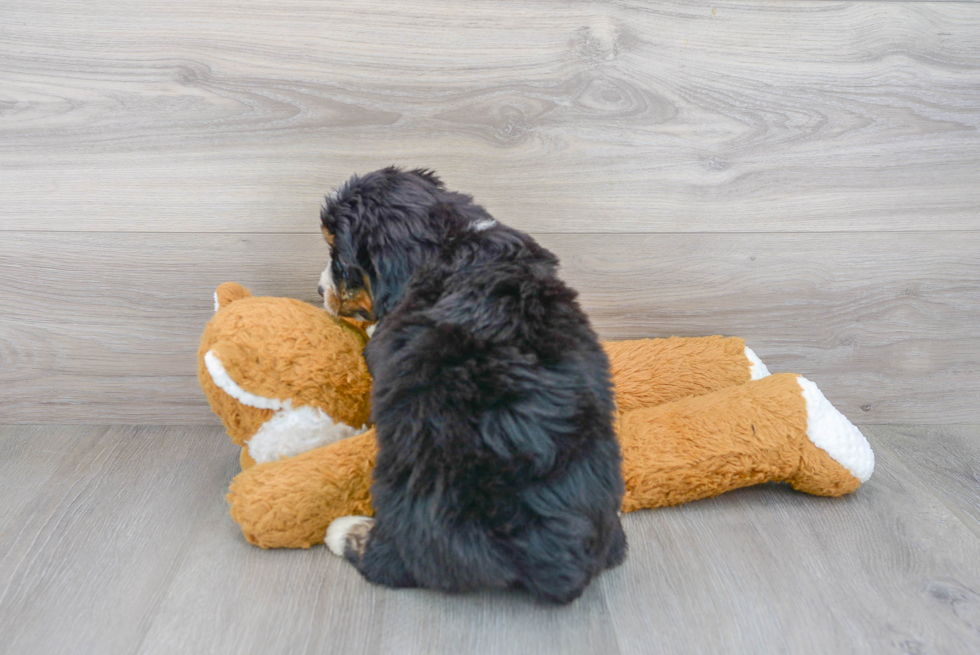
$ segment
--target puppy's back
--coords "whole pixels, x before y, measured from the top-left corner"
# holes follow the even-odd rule
[[[374,494],[377,517],[398,533],[407,564],[423,586],[457,590],[485,586],[520,586],[545,599],[566,602],[577,596],[595,573],[621,560],[626,548],[617,513],[622,493],[619,452],[612,425],[613,402],[606,358],[573,292],[554,275],[554,257],[538,246],[517,248],[506,258],[489,238],[490,257],[480,258],[479,242],[437,259],[411,281],[402,303],[388,316],[365,351],[375,379],[374,406],[380,449]]]

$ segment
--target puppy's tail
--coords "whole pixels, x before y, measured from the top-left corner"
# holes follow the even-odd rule
[[[252,296],[251,292],[248,289],[237,283],[233,282],[225,282],[218,287],[214,295],[215,307],[216,312],[220,309],[235,301]]]

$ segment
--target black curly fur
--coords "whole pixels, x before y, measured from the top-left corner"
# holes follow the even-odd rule
[[[449,192],[430,171],[389,168],[349,180],[327,203],[320,218],[333,237],[333,271],[337,283],[368,279],[378,328],[364,352],[374,379],[373,414],[380,448],[372,491],[376,520],[362,556],[348,556],[368,580],[393,587],[418,586],[456,592],[487,587],[523,588],[539,598],[563,604],[579,596],[594,574],[625,559],[626,541],[617,515],[623,491],[619,448],[613,432],[613,400],[606,356],[571,290],[556,275],[558,259],[523,232],[498,224],[470,196]]]

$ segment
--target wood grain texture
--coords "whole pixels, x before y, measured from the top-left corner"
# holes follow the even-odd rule
[[[980,646],[980,540],[931,491],[903,462],[878,446],[890,436],[888,427],[868,434],[879,457],[873,478],[853,495],[838,499],[811,498],[777,485],[755,487],[679,507],[628,516],[625,522],[631,550],[627,564],[602,579],[622,654],[692,652],[717,653],[972,653]]]
[[[434,166],[453,186],[472,193],[503,221],[539,232],[644,232],[934,230],[976,229],[980,204],[980,8],[961,3],[696,1],[550,2],[353,1],[231,2],[226,0],[90,3],[55,0],[42,3],[6,3],[0,10],[0,230],[308,232],[324,193],[351,175],[391,163]]]
[[[566,609],[539,606],[518,593],[488,593],[454,596],[419,590],[394,591],[369,585],[346,563],[320,546],[307,551],[262,551],[245,543],[235,525],[225,516],[200,531],[186,558],[186,563],[168,589],[139,651],[140,655],[180,653],[234,654],[243,653],[487,653],[619,653],[601,588],[593,584],[578,602]]]
[[[374,590],[364,584],[324,548],[287,551],[264,551],[247,544],[222,503],[213,505],[206,523],[189,545],[185,563],[169,586],[138,652],[142,655],[153,653],[310,653],[314,652],[349,653],[381,652],[376,646],[380,635]],[[215,437],[228,439],[215,429]]]
[[[930,233],[894,233],[663,235],[537,235],[540,242],[562,257],[564,277],[581,292],[582,303],[604,339],[722,334],[743,336],[774,371],[795,371],[813,379],[842,411],[856,422],[971,422],[980,417],[980,233]],[[219,283],[234,279],[258,294],[318,300],[314,287],[327,250],[319,235],[236,235],[7,233],[0,248],[0,376],[0,422],[158,422],[165,423],[214,422],[197,384],[195,354],[201,331],[213,310],[212,293]]]
[[[33,502],[38,495],[49,493],[52,479],[62,462],[73,450],[77,442],[94,432],[104,432],[104,428],[69,426],[0,426],[0,598],[8,586],[16,563],[23,554],[25,528],[28,535],[32,534],[28,526],[22,523],[23,517],[29,515],[34,509]]]
[[[978,427],[876,426],[866,430],[879,458],[875,476],[854,495],[838,499],[817,498],[771,484],[673,508],[633,513],[624,519],[631,551],[623,567],[603,574],[576,603],[564,608],[541,606],[514,592],[449,596],[427,591],[394,591],[367,584],[350,565],[319,547],[303,551],[264,551],[246,544],[227,512],[223,493],[238,464],[235,449],[219,427],[138,427],[0,426],[0,493],[16,499],[17,511],[0,514],[0,652],[37,654],[275,654],[558,653],[913,653],[974,654],[980,646],[980,537],[964,524],[965,512],[951,510],[943,487],[967,491],[955,461],[976,462]],[[940,438],[943,448],[901,452],[905,443],[923,444]]]
[[[980,233],[963,233],[791,235],[659,235],[620,237],[597,235],[584,240],[561,234],[547,241],[563,257],[564,277],[582,293],[582,301],[603,337],[619,339],[653,336],[723,334],[743,337],[774,372],[797,372],[813,380],[842,412],[857,423],[892,422],[972,422],[980,417]]]
[[[901,461],[911,474],[922,480],[934,495],[938,498],[968,527],[980,538],[980,427],[973,425],[943,425],[924,428],[908,426],[870,426],[867,432],[874,436],[880,450],[886,450],[893,461]]]
[[[0,653],[132,653],[137,647],[171,578],[182,565],[188,540],[201,526],[207,508],[224,503],[223,491],[235,468],[236,449],[220,431],[210,427],[177,428],[129,427],[83,429],[76,443],[62,437],[60,428],[48,427],[40,434],[23,427],[39,445],[64,457],[43,488],[14,516],[0,525],[0,540],[8,544],[0,569]],[[32,483],[28,476],[19,482]]]

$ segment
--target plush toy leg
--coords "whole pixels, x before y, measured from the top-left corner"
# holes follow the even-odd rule
[[[794,374],[780,374],[701,396],[691,397],[656,407],[623,412],[617,425],[623,453],[623,470],[626,487],[622,510],[626,511],[679,504],[751,485],[772,481],[787,482],[799,490],[816,495],[837,496],[852,492],[871,476],[874,463],[873,451],[861,433],[831,405],[813,383]]]
[[[761,360],[747,347],[742,339],[714,336],[694,338],[643,339],[611,342],[604,342],[603,346],[608,356],[619,410],[623,411],[656,406],[691,396],[701,395],[761,378],[769,374]]]
[[[623,511],[677,504],[768,481],[784,481],[807,493],[834,496],[851,492],[870,477],[874,462],[872,450],[860,432],[832,407],[812,382],[791,374],[782,374],[656,407],[624,411],[617,425],[623,452],[623,473],[626,484]],[[376,453],[374,430],[288,459],[257,465],[239,474],[233,481],[228,496],[233,517],[249,542],[264,548],[297,548],[322,543],[327,527],[335,517],[372,514],[369,490]]]
[[[377,451],[374,429],[359,435],[286,459],[256,465],[235,476],[227,496],[232,517],[240,526],[247,541],[263,548],[306,548],[323,542],[325,532],[330,522],[341,516],[372,514],[369,489]]]

